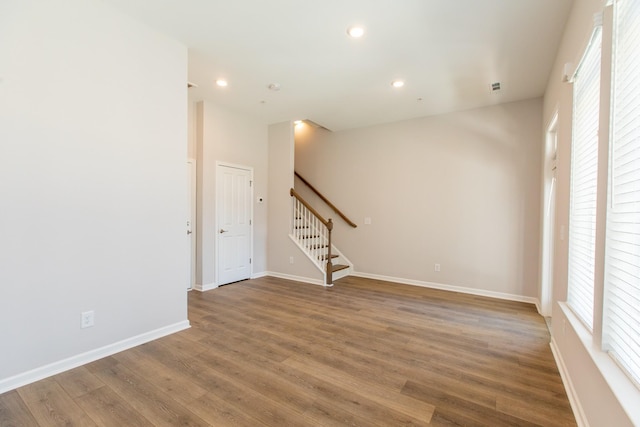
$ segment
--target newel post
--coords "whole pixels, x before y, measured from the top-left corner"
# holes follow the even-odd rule
[[[332,275],[333,271],[332,262],[332,252],[331,254],[332,246],[332,234],[333,224],[331,219],[329,218],[327,222],[328,238],[327,260],[326,267],[326,285],[332,285]]]

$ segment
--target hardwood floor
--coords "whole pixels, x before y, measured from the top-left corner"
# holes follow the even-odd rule
[[[190,329],[0,395],[0,426],[202,426],[401,426],[405,425],[522,426],[575,426],[575,421],[549,347],[549,335],[544,320],[531,305],[358,278],[346,277],[329,288],[270,278],[241,282],[204,293],[189,293]]]

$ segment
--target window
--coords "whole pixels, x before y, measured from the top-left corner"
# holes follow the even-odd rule
[[[620,0],[615,4],[615,25],[613,53],[612,100],[609,181],[607,212],[606,250],[605,261],[605,288],[603,314],[603,347],[636,383],[640,385],[640,78],[640,1]]]
[[[593,329],[594,281],[595,248],[598,158],[598,130],[600,102],[601,34],[600,27],[596,27],[592,39],[574,76],[573,132],[571,163],[568,278],[568,305],[592,332]]]

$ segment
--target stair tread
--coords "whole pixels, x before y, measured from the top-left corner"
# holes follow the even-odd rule
[[[318,257],[320,260],[325,260],[327,259],[327,255],[326,254]],[[334,259],[339,257],[339,255],[333,254],[332,254],[331,258]]]
[[[337,264],[332,266],[332,272],[335,272],[349,268],[349,266],[347,265]]]

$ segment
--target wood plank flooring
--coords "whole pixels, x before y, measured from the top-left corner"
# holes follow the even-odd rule
[[[575,421],[549,346],[549,336],[544,320],[531,305],[358,278],[346,277],[328,288],[271,278],[244,281],[204,293],[189,293],[190,329],[0,395],[0,426],[386,426],[576,426]]]

